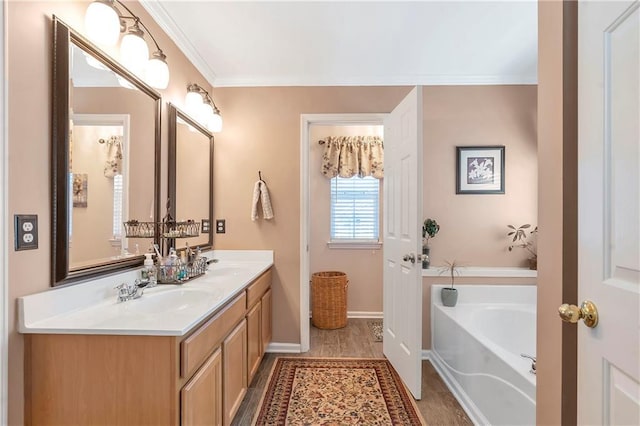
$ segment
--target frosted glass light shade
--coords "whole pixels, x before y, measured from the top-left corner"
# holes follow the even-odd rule
[[[201,105],[203,104],[203,100],[202,95],[198,92],[188,91],[185,100],[185,108],[188,113],[194,118],[198,119]]]
[[[169,79],[169,69],[164,56],[161,52],[155,52],[150,60],[148,61],[146,71],[146,82],[153,87],[159,89],[165,89],[168,87]]]
[[[214,133],[216,133],[221,132],[223,123],[222,118],[218,113],[215,113],[211,116],[210,116],[206,126],[208,130]]]
[[[206,102],[203,102],[199,108],[198,121],[204,126],[206,126],[209,120],[213,115],[213,106]]]
[[[120,33],[120,20],[118,14],[115,9],[105,2],[99,1],[95,1],[88,6],[85,15],[85,30],[88,37],[96,43],[109,46],[113,46],[117,43]]]
[[[121,61],[128,69],[141,78],[144,76],[149,60],[149,52],[147,44],[141,36],[133,33],[128,33],[123,37],[120,49]]]

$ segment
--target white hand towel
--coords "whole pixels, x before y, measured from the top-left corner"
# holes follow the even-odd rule
[[[259,184],[261,196],[261,202],[263,210],[263,217],[268,220],[273,218],[274,216],[269,193],[266,183],[262,181],[259,181]]]
[[[251,219],[252,221],[256,221],[258,218],[258,204],[260,200],[260,185],[261,181],[257,181],[254,187],[252,204]]]
[[[258,204],[262,203],[263,218],[267,220],[272,219],[274,216],[269,194],[267,186],[264,181],[259,180],[255,183],[254,187],[252,205],[251,220],[255,221],[259,218],[258,209]]]

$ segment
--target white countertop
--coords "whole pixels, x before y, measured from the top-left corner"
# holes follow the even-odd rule
[[[203,255],[220,260],[211,264],[206,274],[180,285],[160,284],[154,288],[146,289],[141,298],[118,303],[115,286],[123,282],[133,282],[139,275],[139,270],[109,276],[79,284],[18,298],[19,321],[18,328],[20,333],[43,334],[94,334],[183,336],[199,323],[235,297],[252,281],[273,265],[273,251],[261,251],[214,250]]]

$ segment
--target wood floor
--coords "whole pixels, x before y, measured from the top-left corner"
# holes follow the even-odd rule
[[[335,330],[321,330],[311,326],[310,331],[310,351],[302,354],[282,354],[272,353],[266,354],[262,363],[251,384],[239,410],[234,419],[232,425],[242,426],[250,424],[259,402],[275,359],[280,356],[331,357],[383,358],[382,342],[374,342],[367,324],[368,319],[349,319],[347,327]],[[429,361],[423,361],[422,370],[422,399],[416,402],[423,417],[429,426],[445,425],[472,425],[472,423],[448,389]]]

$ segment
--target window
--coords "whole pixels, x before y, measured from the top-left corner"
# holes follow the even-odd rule
[[[113,239],[119,239],[122,235],[122,225],[123,191],[123,178],[122,174],[118,174],[113,177]]]
[[[379,191],[380,181],[372,177],[360,178],[356,176],[350,178],[344,178],[336,177],[331,179],[331,223],[330,227],[331,237],[331,242],[347,242],[351,243],[360,242],[367,243],[378,242],[379,236]]]

